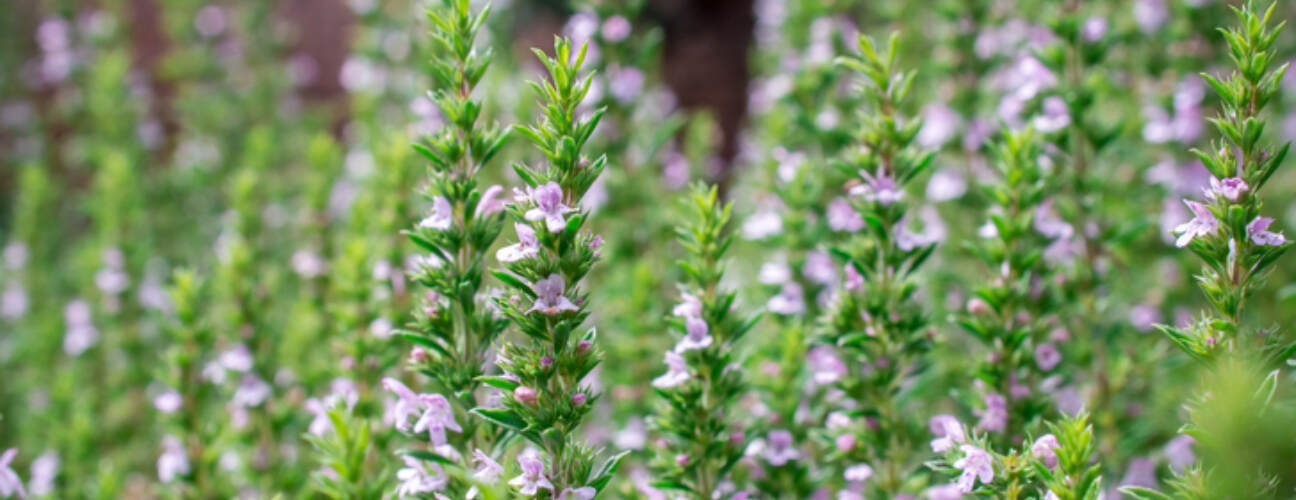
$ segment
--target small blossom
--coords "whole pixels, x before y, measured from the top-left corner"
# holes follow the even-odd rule
[[[1101,18],[1095,17],[1087,20],[1083,26],[1081,34],[1084,41],[1091,44],[1100,42],[1107,35],[1109,28],[1108,20]]]
[[[1179,436],[1172,440],[1165,446],[1164,453],[1167,461],[1173,470],[1180,472],[1192,466],[1196,463],[1197,459],[1194,449],[1196,442],[1191,436]]]
[[[1215,177],[1211,177],[1209,182],[1210,184],[1209,188],[1203,188],[1204,193],[1207,198],[1213,200],[1221,197],[1229,201],[1236,202],[1249,191],[1250,187],[1242,178],[1228,178],[1221,181]]]
[[[424,410],[422,415],[413,427],[413,433],[418,434],[426,430],[433,445],[446,444],[446,430],[462,433],[462,429],[455,420],[454,411],[446,397],[436,394],[430,395],[420,395],[420,401]]]
[[[397,400],[390,410],[393,420],[393,425],[402,432],[409,431],[410,427],[410,419],[419,416],[421,402],[417,395],[401,382],[392,378],[384,378],[381,383],[384,389],[396,395]]]
[[[0,299],[0,317],[12,320],[17,320],[25,317],[30,306],[30,302],[26,290],[20,285],[16,283],[12,283],[6,287]]]
[[[804,314],[806,307],[803,289],[797,283],[789,282],[784,285],[780,294],[773,297],[768,301],[767,306],[770,312],[777,314],[786,316]]]
[[[1176,246],[1181,248],[1186,246],[1195,238],[1214,235],[1219,230],[1219,221],[1207,206],[1189,200],[1185,200],[1185,203],[1195,215],[1193,219],[1176,227],[1173,232],[1181,234],[1176,241]]]
[[[254,374],[250,374],[244,377],[238,388],[235,392],[232,402],[236,406],[244,408],[252,408],[262,405],[271,395],[271,387],[263,380]]]
[[[764,449],[763,456],[770,465],[777,467],[781,467],[791,461],[798,460],[801,456],[800,452],[795,446],[794,437],[790,432],[783,430],[775,430],[770,433],[768,439],[768,447]]]
[[[692,376],[688,369],[687,362],[681,354],[673,351],[668,351],[665,356],[665,362],[667,366],[667,372],[653,381],[653,386],[659,389],[668,389],[677,387],[687,382]]]
[[[982,484],[990,484],[994,478],[993,462],[991,456],[983,450],[969,445],[963,445],[961,448],[964,453],[963,457],[954,463],[954,467],[960,469],[962,472],[956,483],[962,493],[967,494],[972,492],[978,479]]]
[[[929,500],[962,500],[964,496],[958,485],[954,484],[932,487],[925,492]]]
[[[1258,217],[1247,225],[1247,231],[1250,238],[1256,245],[1263,246],[1282,246],[1286,244],[1285,235],[1269,231],[1268,228],[1273,224],[1274,219],[1267,217]]]
[[[826,217],[829,228],[833,231],[838,232],[855,233],[861,231],[865,226],[865,222],[861,216],[850,203],[849,201],[843,198],[836,198],[830,202],[826,210]]]
[[[65,319],[67,326],[67,331],[64,338],[63,348],[65,353],[73,357],[78,357],[98,343],[100,337],[99,332],[92,322],[92,312],[89,304],[83,300],[76,300],[69,303],[65,310]]]
[[[305,409],[314,416],[308,427],[309,433],[318,437],[322,437],[332,431],[333,427],[332,422],[329,416],[329,410],[328,405],[316,398],[310,398],[305,401]]]
[[[845,266],[846,272],[846,280],[845,287],[847,291],[856,292],[862,291],[865,285],[865,281],[863,277],[852,264],[848,264]]]
[[[808,362],[813,372],[813,379],[816,384],[823,385],[829,385],[845,379],[849,372],[847,367],[831,347],[817,347],[808,353]]]
[[[244,345],[239,345],[222,353],[218,359],[220,366],[228,370],[243,373],[250,371],[253,367],[254,361],[250,350]]]
[[[172,391],[167,391],[154,398],[154,407],[160,412],[164,414],[173,414],[181,408],[183,404],[183,398],[178,392]]]
[[[756,241],[766,239],[777,235],[783,233],[783,222],[781,217],[776,211],[763,211],[752,215],[744,224],[742,230],[743,234],[746,239]]]
[[[943,169],[934,173],[928,183],[926,190],[927,198],[934,203],[940,203],[961,198],[967,191],[968,183],[963,174],[954,169]]]
[[[515,400],[522,404],[529,406],[534,406],[538,404],[539,393],[535,389],[525,386],[519,386],[514,391],[514,396]]]
[[[868,481],[874,474],[873,468],[866,464],[860,464],[846,469],[844,476],[847,481],[861,483]]]
[[[572,396],[572,401],[573,405],[578,407],[583,406],[587,403],[589,398],[586,394],[582,393],[577,393]]]
[[[1006,431],[1009,416],[1007,410],[1007,401],[1003,396],[996,394],[987,394],[984,398],[986,409],[980,413],[981,418],[978,424],[978,428],[988,432],[1000,433]]]
[[[682,353],[691,350],[704,349],[712,345],[713,341],[713,337],[709,334],[709,327],[705,321],[697,317],[690,317],[685,320],[686,324],[687,334],[676,347],[674,351]]]
[[[48,451],[36,459],[31,465],[30,488],[30,493],[37,497],[43,497],[51,495],[54,491],[55,483],[61,467],[61,461],[58,454],[52,451]],[[4,491],[0,491],[1,496]]]
[[[860,196],[869,202],[875,202],[885,207],[898,203],[904,199],[904,193],[893,178],[884,170],[875,176],[866,171],[861,170],[860,175],[866,182],[851,189],[850,194],[854,196]]]
[[[1034,119],[1035,128],[1041,132],[1047,134],[1058,132],[1067,128],[1071,123],[1071,118],[1067,104],[1062,98],[1054,96],[1044,100],[1043,107],[1043,114]]]
[[[771,285],[779,285],[790,282],[793,276],[791,267],[786,262],[779,260],[763,263],[758,275],[759,280],[762,284]]]
[[[560,186],[555,182],[551,182],[532,191],[531,200],[536,207],[526,212],[525,217],[528,221],[539,221],[543,220],[551,233],[560,233],[566,229],[567,225],[565,215],[574,210],[563,203],[564,194]]]
[[[1050,343],[1043,343],[1036,348],[1035,353],[1035,358],[1037,365],[1042,371],[1047,372],[1051,371],[1058,366],[1061,361],[1061,355],[1056,346]]]
[[[806,257],[806,261],[803,267],[803,274],[808,281],[826,286],[834,286],[837,282],[837,269],[831,257],[827,252],[819,251],[809,253]]]
[[[580,488],[567,488],[558,496],[556,500],[590,500],[594,499],[598,491],[591,487],[582,487]]]
[[[505,203],[501,196],[504,191],[503,187],[498,185],[493,185],[486,190],[482,195],[476,207],[475,214],[476,217],[491,217],[503,211]]]
[[[505,471],[502,465],[478,448],[474,451],[473,460],[476,463],[477,467],[473,474],[474,480],[487,485],[492,485],[496,484]]]
[[[159,480],[164,484],[173,482],[176,478],[188,475],[190,471],[190,464],[187,452],[182,442],[174,436],[168,436],[163,439],[163,452],[157,460],[157,471]]]
[[[840,436],[835,440],[835,444],[838,451],[842,453],[849,453],[855,449],[857,444],[857,438],[852,434],[845,434]]]
[[[553,491],[553,485],[545,475],[545,464],[535,451],[529,451],[520,455],[518,459],[522,474],[509,481],[510,486],[518,489],[523,496],[535,496],[541,488]]]
[[[432,474],[425,463],[412,457],[404,457],[405,467],[399,470],[396,475],[399,484],[396,491],[400,497],[423,496],[444,490],[448,481],[443,471],[438,465],[432,464]]]
[[[454,211],[452,206],[448,200],[442,196],[438,196],[433,201],[432,212],[417,225],[421,228],[430,229],[437,231],[444,231],[448,230],[452,227],[454,220]]]
[[[0,497],[7,498],[14,496],[18,498],[26,498],[26,492],[21,479],[11,466],[18,453],[16,449],[11,448],[5,451],[0,457]]]
[[[686,318],[700,318],[703,313],[703,306],[699,298],[692,294],[686,292],[681,294],[681,302],[674,307],[672,313],[674,316]]]
[[[1058,465],[1058,458],[1056,452],[1060,448],[1060,444],[1057,439],[1053,434],[1046,434],[1036,440],[1032,447],[1032,453],[1035,458],[1040,460],[1051,469],[1055,469]]]
[[[537,297],[532,307],[527,312],[540,312],[546,315],[553,316],[570,311],[579,311],[578,307],[565,296],[565,279],[562,274],[554,273],[547,278],[536,283],[533,288]]]
[[[524,260],[535,258],[538,254],[540,246],[536,233],[529,225],[523,224],[515,224],[515,227],[519,241],[512,245],[501,248],[496,252],[496,258],[503,263],[512,263]]]
[[[962,423],[958,421],[955,417],[948,415],[941,415],[932,418],[929,423],[931,431],[936,438],[931,443],[932,450],[936,453],[946,453],[953,450],[958,445],[966,443],[966,437]]]

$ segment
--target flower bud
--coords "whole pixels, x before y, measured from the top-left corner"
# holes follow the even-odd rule
[[[538,394],[536,390],[525,386],[520,386],[514,390],[514,398],[520,403],[529,406],[534,406],[538,404]]]

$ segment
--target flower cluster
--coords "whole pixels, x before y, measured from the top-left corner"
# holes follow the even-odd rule
[[[1093,500],[1102,496],[1101,466],[1094,463],[1096,447],[1092,427],[1087,416],[1082,414],[1047,425],[1050,432],[1025,441],[1021,448],[999,451],[983,435],[979,435],[951,416],[937,416],[929,422],[934,439],[931,443],[932,450],[942,456],[933,465],[934,469],[954,477],[954,483],[930,487],[926,492],[928,497],[934,499],[960,499],[967,495],[992,494],[1005,499]]]

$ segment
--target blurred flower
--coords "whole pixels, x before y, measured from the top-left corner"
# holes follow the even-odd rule
[[[1060,447],[1058,440],[1053,434],[1047,434],[1037,439],[1031,448],[1033,456],[1041,461],[1052,470],[1058,467],[1058,458],[1056,452]]]
[[[807,361],[813,373],[813,379],[816,384],[823,385],[829,385],[843,380],[849,373],[848,368],[832,348],[824,346],[813,348],[808,354]]]
[[[743,234],[746,239],[751,240],[762,240],[783,233],[783,222],[781,216],[775,211],[763,211],[756,213],[749,217],[743,226]]]
[[[449,201],[444,196],[438,196],[433,201],[433,205],[432,210],[428,216],[420,221],[418,225],[420,228],[431,229],[437,231],[445,231],[450,229],[454,222],[454,210]]]
[[[667,373],[653,380],[653,386],[659,389],[668,389],[677,387],[687,382],[692,376],[688,369],[687,362],[681,354],[673,351],[668,351],[665,355],[665,361],[667,368]]]
[[[864,220],[851,204],[845,198],[835,198],[827,205],[826,214],[827,223],[830,229],[837,232],[845,232],[854,233],[862,230],[865,226]]]
[[[633,67],[627,67],[612,71],[610,75],[609,86],[609,93],[616,99],[624,105],[631,105],[642,94],[645,84],[645,77],[642,71]]]
[[[1164,453],[1167,460],[1170,466],[1176,473],[1180,473],[1185,470],[1191,467],[1196,463],[1197,459],[1194,449],[1196,442],[1191,436],[1181,435],[1172,440],[1165,446]]]
[[[847,468],[845,471],[844,476],[847,481],[861,483],[868,481],[874,474],[873,468],[866,464],[860,464]]]
[[[956,446],[966,442],[966,437],[962,423],[958,421],[955,417],[948,415],[940,415],[932,418],[929,422],[929,426],[931,431],[936,438],[930,444],[934,453],[946,453],[954,450]]]
[[[1249,185],[1241,178],[1229,178],[1222,181],[1214,177],[1210,177],[1210,189],[1202,189],[1207,199],[1214,200],[1220,197],[1236,203],[1249,189]]]
[[[1134,16],[1141,29],[1148,34],[1152,34],[1159,30],[1169,19],[1170,13],[1165,0],[1137,0],[1134,6]]]
[[[1009,416],[1007,409],[1007,401],[1002,395],[990,393],[984,396],[985,410],[978,412],[980,419],[978,423],[978,428],[984,431],[996,433],[1004,432],[1007,428]]]
[[[681,302],[674,307],[673,312],[673,316],[688,318],[700,318],[702,315],[702,303],[696,296],[686,292],[681,294]]]
[[[614,43],[618,43],[628,38],[632,30],[632,25],[624,16],[618,15],[614,15],[604,21],[601,30],[602,36],[605,42]]]
[[[1037,366],[1044,372],[1049,372],[1056,368],[1062,359],[1060,352],[1054,344],[1048,343],[1042,343],[1035,349],[1035,358]]]
[[[262,405],[271,395],[271,387],[263,380],[255,374],[247,374],[243,379],[233,397],[232,403],[236,406],[246,408],[252,408]]]
[[[454,415],[454,411],[449,402],[444,396],[438,394],[420,395],[420,402],[423,406],[423,415],[415,422],[412,432],[418,434],[427,431],[432,444],[439,445],[446,443],[446,430],[462,433],[462,429],[456,421]]]
[[[26,498],[26,493],[21,479],[13,469],[12,464],[17,455],[17,449],[10,448],[0,455],[0,497],[8,498],[12,496],[19,498]]]
[[[1061,131],[1067,128],[1071,123],[1071,118],[1066,101],[1059,97],[1053,96],[1044,100],[1043,105],[1043,114],[1034,118],[1034,127],[1042,133],[1049,134]]]
[[[61,466],[60,456],[55,451],[47,451],[36,459],[31,465],[31,472],[29,485],[31,494],[36,497],[43,497],[51,495],[54,491],[55,485]],[[0,491],[0,496],[5,492]]]
[[[762,455],[770,465],[777,467],[781,467],[792,461],[797,460],[801,457],[800,451],[795,446],[794,438],[792,434],[785,430],[774,430],[769,434],[767,447],[763,451]]]
[[[183,404],[183,397],[177,392],[173,390],[169,390],[155,397],[153,402],[156,410],[164,414],[174,414],[182,408]]]
[[[954,110],[944,103],[931,104],[922,112],[923,126],[916,139],[918,143],[925,148],[934,150],[939,149],[955,137],[962,124],[962,117]]]
[[[1083,26],[1081,33],[1083,40],[1089,43],[1097,43],[1107,36],[1109,26],[1108,21],[1103,18],[1095,17],[1087,20]]]
[[[826,286],[831,286],[836,284],[837,280],[837,271],[836,266],[831,257],[827,252],[821,251],[814,251],[806,255],[806,260],[803,270],[803,274],[808,281]]]
[[[64,338],[63,349],[66,354],[73,357],[78,357],[86,351],[96,345],[99,340],[99,332],[92,322],[92,313],[90,305],[83,300],[74,300],[65,307],[65,319],[67,330]]]
[[[960,469],[962,472],[956,483],[963,494],[971,493],[978,479],[982,484],[990,484],[994,478],[993,462],[991,456],[983,450],[969,445],[962,445],[964,456],[954,463],[954,467]]]
[[[522,473],[509,482],[510,486],[518,489],[520,494],[527,496],[536,496],[540,489],[553,490],[553,485],[545,475],[545,464],[534,450],[529,450],[519,455],[518,460]]]
[[[30,306],[29,299],[25,289],[20,284],[12,283],[5,288],[3,295],[0,295],[0,317],[11,320],[18,320],[23,318],[26,314]]]
[[[954,169],[947,168],[939,170],[933,174],[927,185],[926,192],[927,199],[934,203],[940,203],[961,198],[967,192],[967,181],[963,174]]]
[[[421,496],[441,491],[446,487],[448,480],[440,466],[432,463],[431,468],[435,475],[431,473],[425,463],[417,459],[407,456],[403,458],[406,467],[399,470],[396,475],[399,482],[397,492],[400,497]]]
[[[692,350],[703,349],[712,345],[713,341],[713,337],[709,334],[709,327],[706,322],[699,317],[689,317],[685,319],[687,334],[679,343],[676,347],[674,351],[681,353]]]
[[[165,436],[162,443],[163,451],[157,461],[157,471],[159,480],[165,484],[173,482],[177,478],[188,475],[190,471],[190,464],[187,452],[181,440],[174,436]]]
[[[864,184],[858,185],[850,189],[850,195],[863,197],[867,201],[871,203],[875,202],[884,207],[892,205],[904,199],[904,193],[888,172],[882,171],[875,176],[862,169],[859,174],[865,180]]]
[[[789,282],[784,284],[781,292],[769,300],[767,304],[768,310],[773,313],[786,316],[803,314],[806,309],[803,290],[801,286],[793,282]]]

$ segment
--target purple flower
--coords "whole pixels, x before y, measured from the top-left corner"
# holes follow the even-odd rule
[[[61,467],[61,461],[58,454],[53,451],[48,451],[36,459],[31,466],[30,487],[32,495],[39,497],[49,496],[53,493],[58,474]],[[0,494],[4,493],[1,489]]]
[[[1062,359],[1060,352],[1054,344],[1048,343],[1043,343],[1035,349],[1035,358],[1037,365],[1042,371],[1047,372],[1051,371],[1056,368]]]
[[[695,295],[685,292],[681,294],[681,302],[673,308],[673,315],[678,317],[689,318],[700,318],[703,313],[703,306],[700,300]]]
[[[1282,246],[1286,244],[1284,234],[1267,231],[1274,221],[1272,218],[1264,217],[1258,217],[1247,225],[1247,231],[1250,238],[1256,245],[1263,246]]]
[[[1156,306],[1148,304],[1143,304],[1131,308],[1129,315],[1131,323],[1136,330],[1140,332],[1149,332],[1162,320],[1160,311]]]
[[[984,402],[986,406],[985,410],[979,413],[981,418],[978,423],[978,428],[984,431],[998,433],[1004,432],[1007,428],[1008,421],[1007,402],[1003,396],[991,393],[985,395]]]
[[[929,426],[931,431],[936,438],[930,444],[934,453],[946,453],[953,450],[958,445],[966,443],[966,437],[962,423],[958,421],[955,417],[948,415],[940,415],[932,418],[929,422]]]
[[[555,273],[547,278],[536,283],[533,287],[537,297],[533,305],[526,313],[538,312],[550,316],[555,316],[565,312],[580,311],[578,307],[565,296],[565,279],[563,275]]]
[[[909,218],[906,217],[900,221],[896,230],[896,247],[905,252],[910,252],[916,249],[936,244],[940,240],[940,236],[936,234],[919,233],[915,232],[911,229],[912,225]]]
[[[563,203],[564,194],[560,186],[555,182],[551,182],[531,191],[531,200],[536,207],[526,212],[525,217],[528,221],[538,221],[543,220],[551,233],[559,233],[565,230],[567,225],[565,215],[574,210]]]
[[[1083,26],[1081,32],[1083,40],[1089,43],[1097,43],[1106,37],[1109,27],[1108,20],[1101,18],[1095,17],[1087,20]]]
[[[826,217],[829,228],[834,231],[839,232],[855,233],[861,230],[865,227],[865,223],[861,216],[847,200],[843,198],[836,198],[830,202],[826,210]]]
[[[478,448],[474,451],[473,460],[477,465],[477,467],[473,474],[473,479],[477,481],[488,485],[492,485],[496,484],[505,471],[502,465]]]
[[[1035,458],[1040,460],[1051,469],[1055,469],[1058,465],[1058,459],[1056,451],[1061,448],[1060,444],[1057,439],[1053,434],[1046,434],[1036,440],[1032,447],[1032,453]]]
[[[165,436],[162,445],[163,451],[159,457],[156,464],[159,481],[163,483],[171,483],[177,478],[190,474],[190,464],[187,452],[181,440],[174,436]],[[5,493],[1,487],[0,493]]]
[[[713,344],[713,338],[709,333],[709,327],[705,321],[698,317],[689,317],[685,319],[686,324],[687,334],[675,348],[675,352],[682,353],[691,350],[704,349]]]
[[[64,339],[63,348],[65,353],[73,357],[78,357],[98,343],[100,337],[99,332],[92,322],[92,311],[90,305],[83,300],[76,300],[69,303],[65,309],[65,318],[67,329]]]
[[[314,436],[322,437],[332,431],[333,427],[332,422],[329,416],[329,406],[319,399],[315,398],[309,398],[304,403],[305,409],[314,416],[308,427],[308,432]]]
[[[818,347],[808,352],[808,362],[813,372],[813,379],[816,384],[823,385],[829,385],[842,380],[849,374],[847,367],[831,347]]]
[[[963,457],[954,463],[954,467],[960,469],[962,472],[956,483],[963,494],[971,493],[978,480],[983,484],[990,484],[994,478],[994,473],[992,457],[982,449],[968,445],[964,445],[960,448],[964,453]]]
[[[536,406],[538,403],[539,394],[535,389],[525,386],[519,386],[514,391],[514,396],[515,400],[524,405],[531,406]]]
[[[837,281],[837,270],[832,258],[828,253],[821,251],[815,251],[808,254],[803,269],[803,275],[811,282],[826,286],[833,286]]]
[[[618,43],[625,40],[631,34],[632,26],[630,22],[624,17],[619,15],[614,15],[605,20],[602,25],[601,31],[604,41],[611,43]]]
[[[269,384],[254,374],[247,374],[242,380],[233,397],[232,403],[236,406],[244,408],[253,408],[259,406],[270,398],[272,390]]]
[[[432,212],[417,225],[421,228],[430,229],[437,231],[446,231],[452,227],[454,220],[454,211],[452,206],[446,198],[442,196],[438,196],[433,201]]]
[[[692,376],[688,369],[687,362],[681,354],[673,351],[668,351],[665,355],[665,362],[668,372],[653,381],[653,386],[659,389],[668,389],[677,387],[687,382]]]
[[[856,292],[860,291],[864,288],[865,282],[863,277],[855,268],[853,264],[848,264],[845,266],[846,272],[846,280],[845,287],[847,291]]]
[[[1071,123],[1071,118],[1067,104],[1062,98],[1054,96],[1044,100],[1043,105],[1043,114],[1034,119],[1034,125],[1036,129],[1045,134],[1050,134],[1066,129]]]
[[[1189,436],[1179,436],[1166,445],[1164,451],[1165,456],[1170,465],[1176,472],[1180,472],[1194,465],[1197,460],[1194,450],[1195,440]]]
[[[1176,241],[1176,246],[1181,248],[1186,246],[1195,238],[1213,235],[1219,230],[1219,222],[1209,208],[1204,205],[1188,200],[1183,201],[1195,215],[1193,219],[1176,227],[1173,232],[1181,234]]]
[[[954,484],[946,485],[932,487],[925,492],[929,500],[961,500],[965,497],[958,485]]]
[[[847,481],[858,483],[862,483],[868,481],[874,474],[873,468],[866,464],[859,464],[846,469],[844,476]]]
[[[454,411],[449,402],[444,396],[437,394],[421,395],[419,399],[423,406],[423,414],[414,425],[412,433],[417,434],[427,431],[432,444],[439,445],[446,443],[446,429],[462,434],[462,429],[455,420]]]
[[[767,210],[752,215],[744,224],[742,230],[743,234],[746,239],[756,241],[761,240],[775,236],[783,232],[783,224],[781,216],[775,211]]]
[[[559,494],[556,500],[590,500],[594,499],[598,491],[591,487],[581,487],[579,488],[568,488]]]
[[[956,136],[962,124],[962,117],[953,109],[942,103],[929,105],[922,113],[923,126],[916,139],[921,146],[928,149],[939,149]]]
[[[938,203],[954,200],[962,197],[967,192],[967,181],[963,174],[953,169],[942,169],[933,174],[927,185],[926,192],[927,197],[931,202]]]
[[[490,217],[502,212],[505,206],[505,202],[501,197],[504,191],[503,187],[498,185],[491,185],[482,195],[476,207],[475,214],[476,217]]]
[[[1249,191],[1249,185],[1242,179],[1237,177],[1224,179],[1223,181],[1211,176],[1210,181],[1210,187],[1207,189],[1203,189],[1206,197],[1211,200],[1216,200],[1219,196],[1236,203],[1245,193]]]
[[[501,248],[497,251],[496,258],[503,263],[512,263],[524,260],[535,258],[538,254],[540,247],[535,231],[528,225],[518,223],[515,227],[519,241],[515,244]]]
[[[792,434],[785,430],[775,430],[770,433],[768,439],[768,445],[764,450],[763,455],[767,462],[776,467],[780,467],[791,461],[800,459],[800,452],[795,446],[794,438]]]
[[[624,104],[629,104],[635,101],[643,92],[645,81],[645,74],[640,70],[633,67],[627,67],[614,70],[610,72],[609,87],[609,93],[616,99]]]
[[[397,488],[397,492],[400,497],[423,496],[444,490],[448,481],[442,469],[436,464],[431,465],[435,475],[431,474],[425,463],[412,457],[404,457],[405,468],[400,469],[395,475],[400,483]]]
[[[849,190],[852,196],[860,196],[869,202],[875,202],[885,207],[898,203],[904,199],[904,193],[893,178],[884,170],[875,176],[861,169],[860,175],[866,182]]]
[[[792,278],[792,271],[790,267],[786,262],[780,260],[768,262],[762,265],[758,275],[758,279],[762,284],[771,285],[780,285],[789,282]]]
[[[410,419],[419,416],[422,403],[416,394],[401,382],[392,378],[384,378],[381,383],[384,389],[396,395],[397,399],[390,411],[396,428],[402,432],[410,430]]]
[[[173,390],[169,390],[154,398],[154,405],[155,409],[164,414],[173,414],[178,411],[183,405],[183,397],[177,392]]]
[[[220,366],[228,370],[243,373],[250,371],[253,367],[254,361],[251,352],[245,345],[240,344],[222,353],[218,359]]]
[[[1074,228],[1063,220],[1058,214],[1056,208],[1055,200],[1049,200],[1044,203],[1036,210],[1034,220],[1034,229],[1043,236],[1052,239],[1070,238],[1074,233]]]
[[[6,287],[0,299],[0,317],[12,320],[17,320],[23,318],[29,309],[30,303],[26,290],[19,283],[12,283]]]
[[[545,475],[545,465],[536,452],[530,450],[520,455],[518,459],[522,474],[511,480],[508,485],[518,489],[521,494],[527,496],[535,496],[540,489],[553,490],[553,485]]]
[[[1170,15],[1166,0],[1138,0],[1134,7],[1134,16],[1141,29],[1148,34],[1152,34],[1159,30],[1168,20]]]
[[[793,282],[789,282],[784,285],[780,294],[773,297],[768,301],[767,306],[768,310],[773,313],[786,316],[804,314],[806,305],[805,307],[804,293],[800,285]]]
[[[26,498],[26,493],[21,479],[13,469],[12,464],[18,453],[16,449],[12,448],[5,451],[0,457],[0,497],[8,498],[12,496],[19,498]]]

